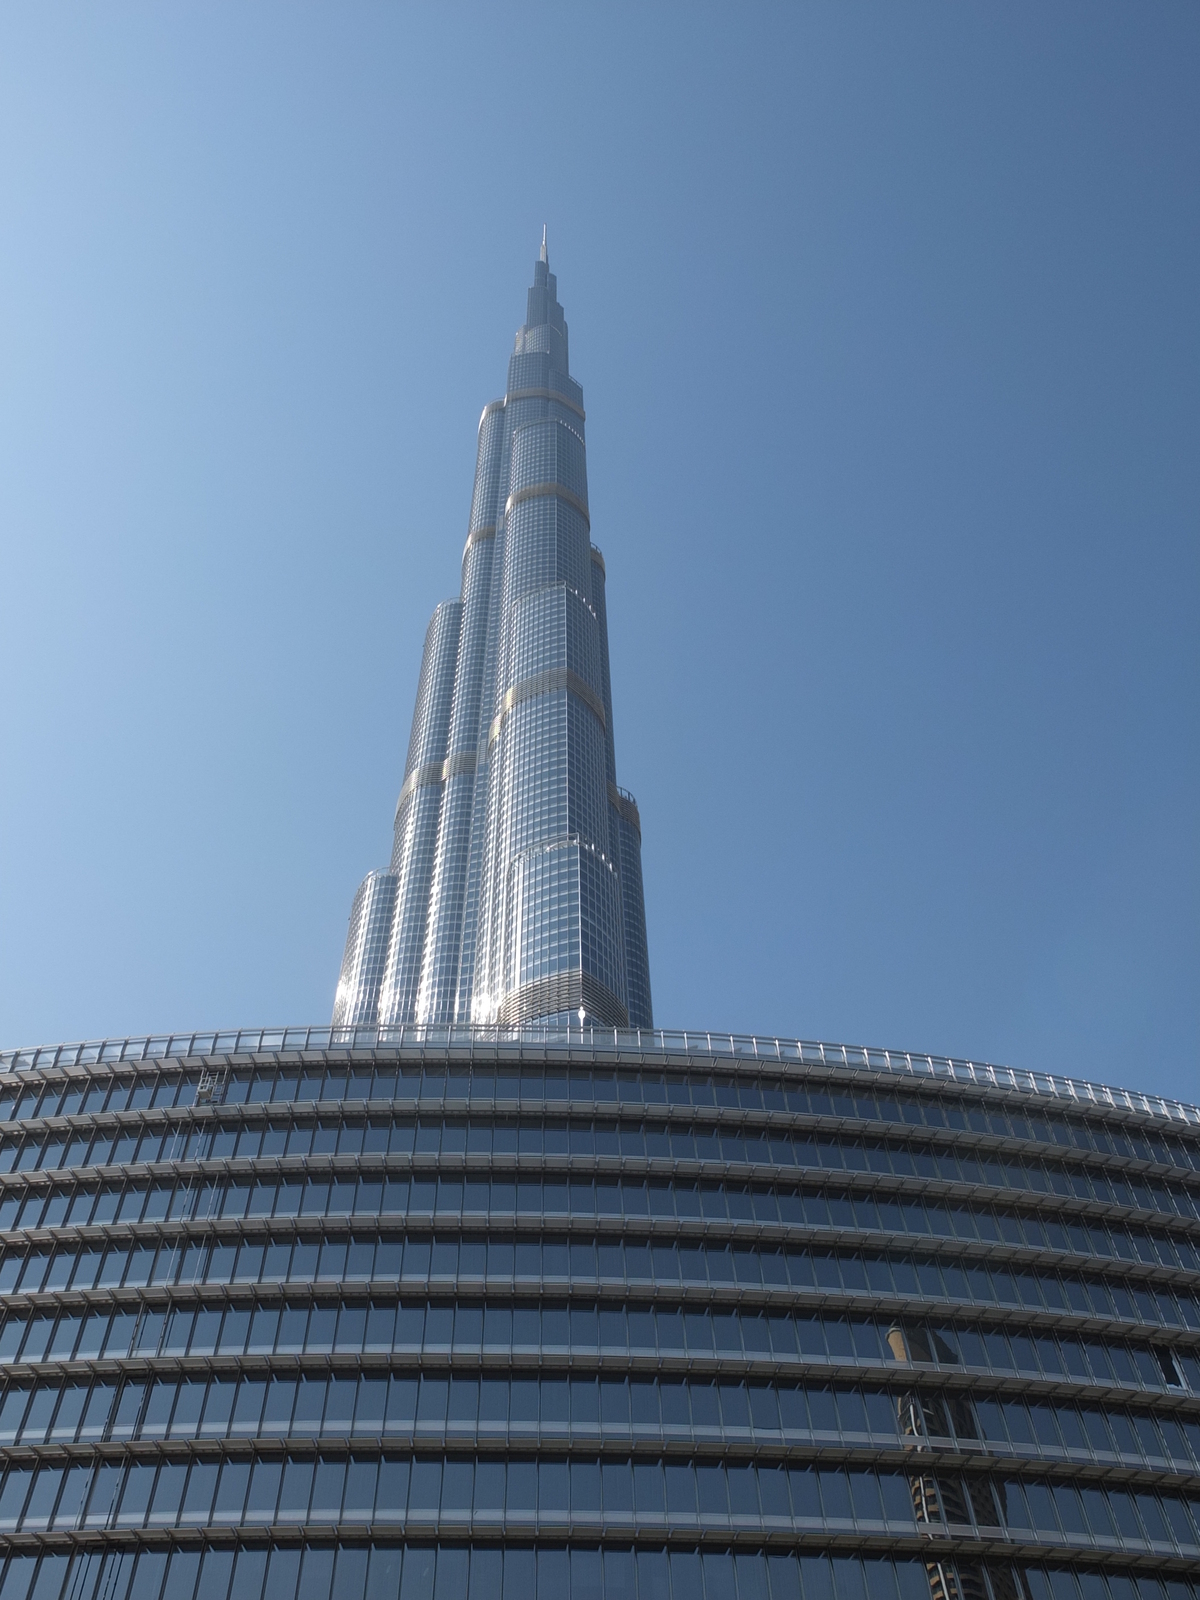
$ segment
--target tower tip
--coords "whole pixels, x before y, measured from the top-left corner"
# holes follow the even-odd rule
[[[540,262],[548,264],[547,235],[546,225],[544,223],[540,252]]]

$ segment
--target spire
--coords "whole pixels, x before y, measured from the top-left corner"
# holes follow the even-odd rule
[[[540,252],[540,261],[548,265],[547,236],[546,226],[544,223]]]

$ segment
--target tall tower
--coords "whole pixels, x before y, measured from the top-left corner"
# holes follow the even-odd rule
[[[334,1009],[334,1024],[475,1023],[505,1027],[586,1019],[613,1027],[652,1027],[638,810],[632,796],[617,787],[606,621],[604,560],[590,538],[582,387],[569,374],[568,332],[543,238],[523,325],[516,335],[505,396],[483,409],[460,597],[438,605],[427,632],[389,869],[369,873],[355,896]]]

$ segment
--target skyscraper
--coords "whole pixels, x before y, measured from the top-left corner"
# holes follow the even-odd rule
[[[334,1009],[334,1025],[584,1023],[649,1029],[652,1015],[640,854],[640,818],[634,798],[617,786],[602,554],[590,540],[582,387],[570,376],[567,328],[544,240],[510,362],[506,394],[483,410],[459,598],[438,605],[427,631],[389,870],[370,872],[355,896]]]

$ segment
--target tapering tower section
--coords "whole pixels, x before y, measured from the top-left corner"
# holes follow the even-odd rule
[[[544,241],[510,363],[506,395],[483,411],[459,599],[440,604],[428,629],[389,871],[370,873],[356,895],[334,1009],[334,1024],[475,1023],[505,1027],[586,1020],[617,1027],[653,1025],[636,804],[616,782],[603,558],[591,541],[582,389],[569,373],[568,331]]]

